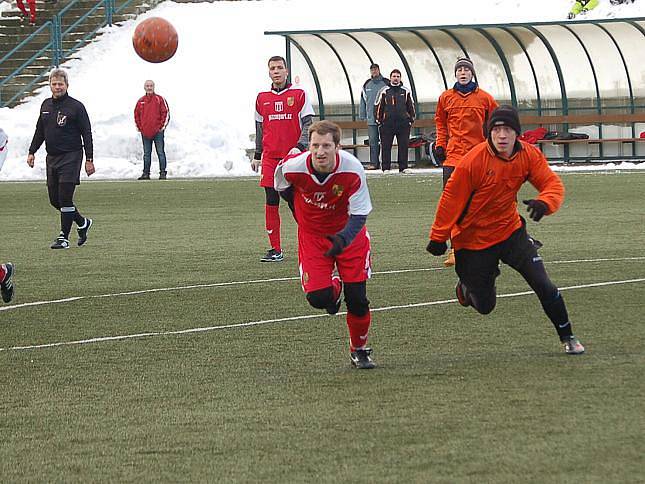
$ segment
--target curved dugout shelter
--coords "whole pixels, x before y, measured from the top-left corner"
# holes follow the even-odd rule
[[[394,67],[402,71],[404,82],[413,92],[419,120],[414,124],[417,133],[434,131],[434,110],[440,94],[455,83],[453,67],[457,58],[465,56],[474,61],[478,84],[501,104],[511,104],[519,108],[524,131],[541,126],[551,131],[584,133],[590,137],[585,141],[543,141],[538,143],[551,161],[628,160],[645,159],[645,144],[639,136],[645,129],[645,18],[531,24],[475,25],[281,32],[264,32],[268,35],[280,35],[286,39],[286,55],[292,82],[308,88],[318,117],[339,122],[344,129],[344,145],[362,145],[367,133],[365,122],[358,120],[360,95],[363,84],[369,77],[369,65],[374,62],[379,64],[385,78]]]

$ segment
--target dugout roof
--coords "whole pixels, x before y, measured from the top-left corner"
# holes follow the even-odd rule
[[[394,67],[402,71],[404,82],[412,91],[420,118],[432,118],[439,94],[455,83],[453,67],[458,56],[466,56],[473,60],[479,85],[499,102],[516,105],[522,115],[545,116],[588,114],[625,114],[645,111],[645,63],[642,58],[645,47],[645,18],[522,24],[455,25],[396,28],[302,31],[269,31],[264,34],[284,36],[286,43],[286,51],[292,82],[305,86],[311,93],[316,111],[320,117],[340,121],[353,121],[358,118],[360,95],[363,83],[369,78],[369,65],[374,62],[379,64],[385,78]],[[638,128],[632,123],[630,130],[633,136]],[[602,137],[602,128],[599,124],[596,135]]]

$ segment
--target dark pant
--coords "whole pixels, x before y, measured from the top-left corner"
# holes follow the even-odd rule
[[[144,164],[143,173],[150,175],[151,164],[152,144],[154,143],[159,162],[160,173],[165,173],[167,164],[164,148],[164,131],[160,130],[153,138],[148,138],[142,135],[144,153],[143,158]]]
[[[503,262],[519,272],[536,294],[543,305],[551,303],[559,294],[557,288],[548,277],[541,258],[538,254],[536,243],[528,234],[524,226],[517,230],[507,239],[486,249],[480,250],[459,249],[455,251],[455,269],[461,282],[465,285],[473,307],[482,314],[488,314],[493,310],[496,304],[496,296],[495,279],[500,275],[499,262]]]
[[[407,121],[398,123],[386,123],[380,126],[380,133],[382,149],[382,166],[383,170],[391,170],[391,153],[394,137],[396,136],[398,147],[398,155],[397,160],[399,167],[399,171],[402,171],[408,167],[408,150],[410,130],[410,124]]]
[[[370,164],[375,168],[380,168],[380,144],[379,127],[376,125],[368,125],[368,132],[370,152]]]
[[[442,169],[443,187],[444,189],[446,185],[451,176],[455,169],[455,167],[453,166],[443,166]]]

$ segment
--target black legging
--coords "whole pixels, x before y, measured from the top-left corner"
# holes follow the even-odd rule
[[[513,269],[519,272],[536,294],[546,312],[550,317],[548,307],[560,297],[558,289],[551,281],[541,260],[535,261],[527,259],[521,266]],[[496,289],[493,281],[493,284],[484,288],[468,288],[469,296],[473,306],[480,314],[489,314],[495,308],[496,302]]]

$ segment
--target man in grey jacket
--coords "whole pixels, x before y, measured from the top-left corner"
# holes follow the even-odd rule
[[[361,94],[359,114],[359,119],[363,120],[367,120],[370,151],[370,164],[369,169],[380,169],[379,153],[380,155],[380,141],[378,125],[374,115],[374,106],[377,100],[377,96],[381,89],[389,85],[389,82],[381,76],[379,65],[373,63],[370,67],[370,73],[371,77],[364,83]]]

